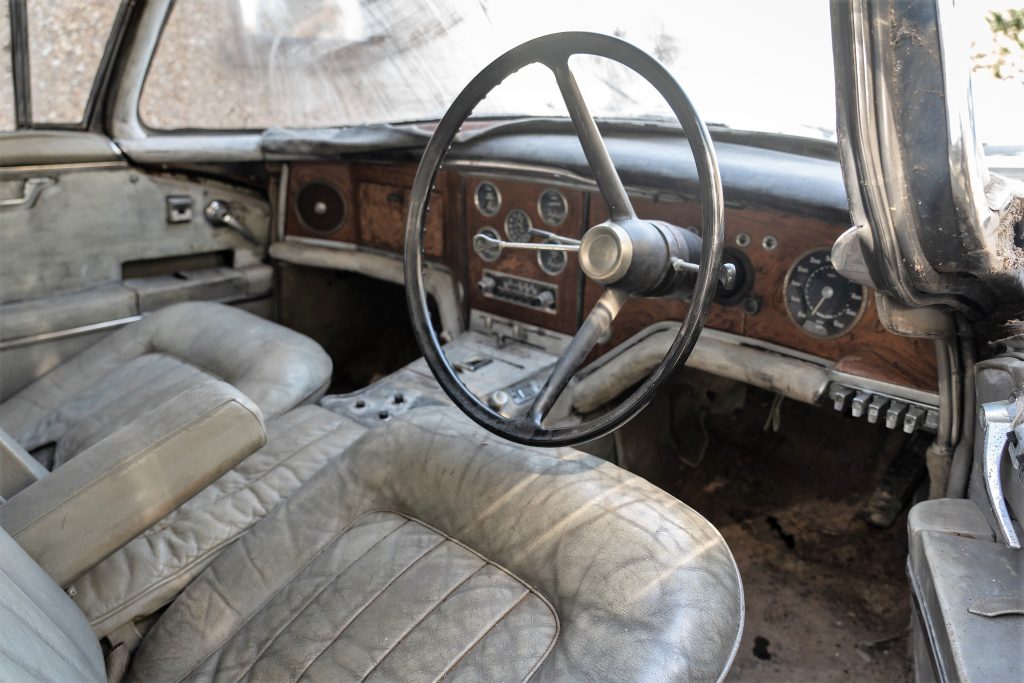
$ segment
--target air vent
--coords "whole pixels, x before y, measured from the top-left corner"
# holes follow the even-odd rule
[[[328,184],[321,182],[311,182],[300,189],[296,198],[296,210],[303,225],[310,230],[318,234],[327,235],[335,232],[341,228],[345,219],[346,209],[344,200],[338,190]]]

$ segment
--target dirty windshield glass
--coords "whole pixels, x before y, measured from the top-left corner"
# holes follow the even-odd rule
[[[262,129],[273,126],[314,127],[437,119],[474,74],[504,51],[530,38],[565,30],[594,31],[621,37],[660,59],[678,79],[707,121],[739,128],[835,139],[835,111],[829,3],[818,0],[795,0],[782,11],[777,3],[723,0],[712,3],[631,0],[627,3],[548,0],[177,0],[164,32],[144,88],[140,110],[143,123],[155,129]],[[604,60],[576,58],[573,66],[589,105],[597,116],[633,119],[669,117],[669,110],[655,91],[626,70]],[[536,65],[508,79],[475,111],[476,116],[566,115],[551,73]],[[972,23],[987,31],[983,20]]]

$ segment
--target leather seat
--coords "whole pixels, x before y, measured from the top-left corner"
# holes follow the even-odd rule
[[[300,407],[267,423],[267,444],[169,515],[76,580],[70,593],[98,636],[107,636],[124,626],[154,613],[167,604],[225,548],[312,477],[332,458],[342,452],[366,430],[357,422],[314,405]],[[132,631],[122,632],[123,637],[133,636]]]
[[[329,384],[332,368],[330,357],[312,339],[234,307],[209,302],[189,302],[170,306],[115,332],[0,404],[0,426],[51,470],[191,385],[215,378],[237,387],[260,408],[266,420],[282,414],[298,405],[319,399]]]
[[[450,409],[424,407],[369,432],[214,560],[159,618],[131,662],[130,680],[421,680],[442,677],[476,680],[721,680],[732,661],[742,628],[743,594],[736,566],[723,538],[702,516],[653,486],[611,464],[570,449],[543,451],[511,445],[487,434]],[[84,618],[70,600],[0,535],[0,678],[104,680],[100,651]]]

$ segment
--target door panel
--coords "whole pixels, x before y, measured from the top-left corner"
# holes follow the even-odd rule
[[[211,180],[143,171],[121,162],[95,165],[74,164],[0,168],[0,400],[121,325],[142,314],[179,301],[200,299],[240,303],[267,299],[273,291],[273,270],[263,262],[270,239],[271,210],[268,201],[258,193]],[[228,204],[231,214],[255,235],[255,243],[227,227],[213,227],[204,216],[203,209],[214,198]]]

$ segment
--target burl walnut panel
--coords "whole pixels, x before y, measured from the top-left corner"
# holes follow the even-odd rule
[[[802,255],[818,249],[828,250],[845,228],[812,218],[759,209],[727,208],[725,212],[726,246],[736,248],[736,234],[745,233],[751,237],[749,246],[740,249],[751,261],[756,277],[751,295],[761,298],[762,308],[757,315],[747,315],[739,308],[712,304],[706,326],[773,343],[835,361],[840,371],[929,391],[936,391],[937,379],[935,350],[932,342],[894,335],[883,328],[878,318],[873,292],[867,289],[864,314],[848,333],[836,338],[826,339],[815,337],[796,325],[788,315],[785,304],[784,284],[787,271]],[[626,304],[613,325],[613,333],[608,343],[597,348],[599,352],[605,352],[652,323],[664,320],[681,320],[687,309],[685,303],[656,300],[631,300]],[[683,227],[700,225],[699,204],[691,202],[661,202],[636,198],[633,205],[640,217],[664,220]],[[591,213],[594,224],[605,219],[607,212],[600,195],[591,195]],[[584,314],[599,297],[599,288],[588,281]],[[772,252],[761,245],[768,235],[777,238],[778,246]]]
[[[540,194],[551,186],[537,183],[467,177],[465,181],[465,210],[467,231],[464,238],[468,251],[469,278],[467,285],[470,307],[567,334],[575,334],[578,316],[581,273],[577,258],[571,254],[563,272],[555,277],[545,273],[537,263],[537,252],[508,249],[494,262],[485,262],[472,252],[472,237],[485,226],[494,229],[502,239],[507,239],[504,229],[505,217],[515,209],[522,209],[529,215],[534,227],[565,236],[578,238],[582,235],[586,211],[584,192],[557,188],[567,200],[567,217],[559,227],[550,227],[541,220],[537,205]],[[554,284],[558,286],[557,313],[550,313],[486,297],[479,292],[477,285],[485,269]],[[492,182],[501,193],[502,203],[499,212],[493,217],[484,216],[475,206],[473,199],[477,186],[483,182]]]
[[[325,162],[293,163],[290,169],[286,223],[286,234],[356,244],[401,253],[404,245],[404,232],[408,209],[408,201],[416,169],[415,165],[344,165]],[[318,233],[307,228],[300,219],[294,198],[303,186],[315,181],[327,183],[339,191],[345,201],[346,215],[342,227],[335,232],[328,234]],[[445,225],[453,223],[447,219],[445,195],[436,189],[432,194],[424,236],[424,254],[439,259],[446,259]],[[446,179],[443,173],[439,180],[439,186],[444,186]]]

